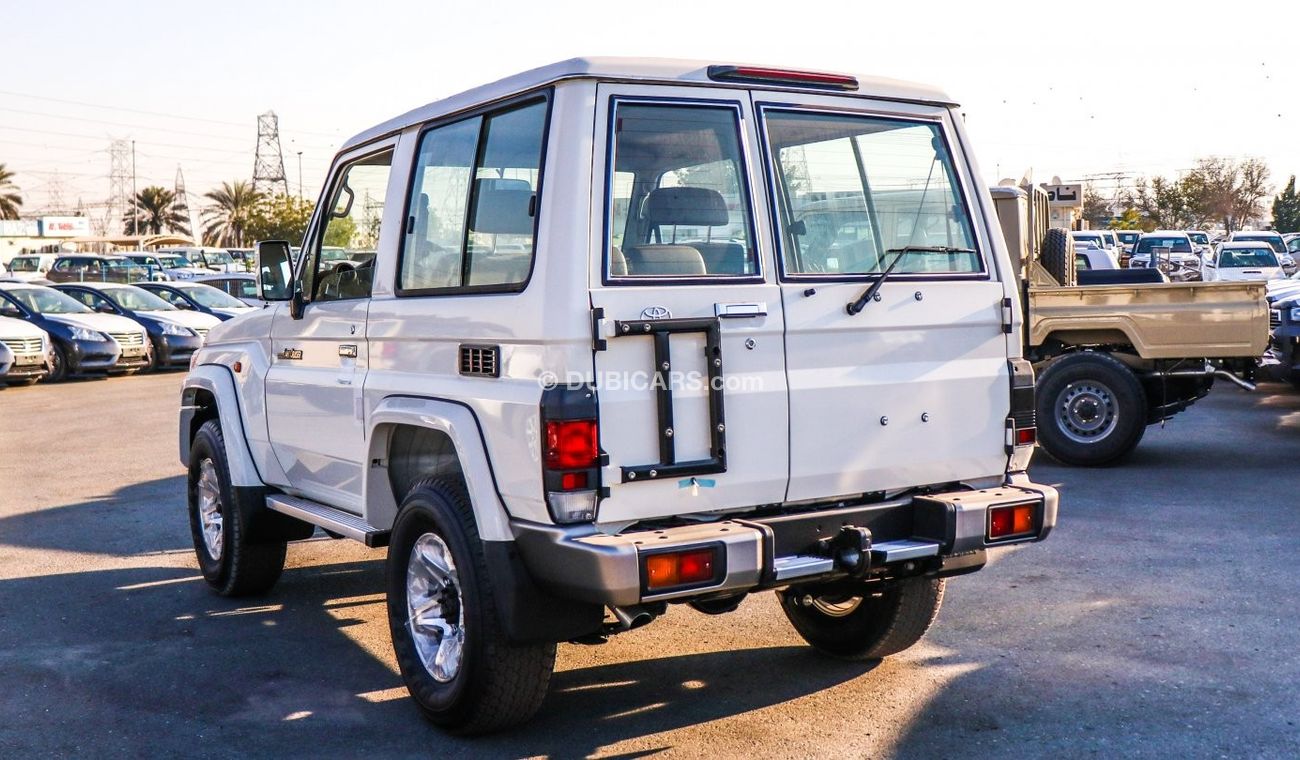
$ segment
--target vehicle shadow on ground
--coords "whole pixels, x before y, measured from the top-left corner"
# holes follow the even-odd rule
[[[474,739],[451,737],[425,723],[393,669],[383,599],[383,564],[375,560],[289,569],[270,595],[252,599],[225,599],[212,594],[193,569],[153,567],[56,575],[0,581],[0,745],[8,756],[52,753],[135,754],[147,746],[166,754],[176,741],[194,756],[331,755],[346,746],[345,754],[466,756],[501,755],[582,756],[614,743],[720,719],[796,699],[867,674],[873,665],[829,662],[803,647],[770,647],[618,663],[556,673],[548,699],[536,721],[506,734]]]
[[[185,499],[185,476],[174,476],[126,486],[108,495],[73,504],[10,515],[0,519],[0,544],[65,551],[102,554],[130,555],[189,549],[191,545]],[[19,488],[4,496],[11,503],[25,489]],[[49,477],[58,478],[58,473],[49,473]]]

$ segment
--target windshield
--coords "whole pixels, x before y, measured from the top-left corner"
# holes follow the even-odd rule
[[[1273,267],[1279,266],[1276,255],[1269,247],[1245,249],[1225,249],[1221,252],[1218,265],[1220,268]]]
[[[1130,244],[1135,243],[1138,239],[1141,233],[1133,232],[1121,232],[1117,234],[1119,240],[1125,244]]]
[[[154,294],[138,287],[122,287],[120,288],[106,288],[101,291],[103,295],[124,309],[134,311],[161,311],[176,310],[173,306]]]
[[[349,259],[349,254],[344,248],[332,247],[321,247],[320,257],[322,261],[344,261]]]
[[[253,308],[238,299],[212,286],[197,284],[189,286],[176,288],[202,306],[209,308]]]
[[[156,257],[163,266],[169,268],[183,268],[188,266],[188,262],[183,257],[174,255],[165,255]]]
[[[101,260],[104,267],[111,269],[138,269],[142,267],[133,260],[122,258],[106,258]]]
[[[34,272],[38,271],[40,260],[36,257],[15,257],[9,262],[9,267],[12,272]]]
[[[1286,251],[1286,247],[1280,235],[1272,234],[1233,234],[1232,241],[1237,242],[1254,241],[1267,242],[1275,252],[1281,253]]]
[[[1102,237],[1095,235],[1078,235],[1074,237],[1076,242],[1091,243],[1098,247],[1102,247]]]
[[[1194,233],[1188,233],[1189,238],[1197,245],[1208,245],[1210,241],[1208,235],[1204,233],[1192,232]]]
[[[1135,253],[1149,253],[1156,248],[1170,248],[1174,252],[1191,252],[1192,250],[1188,237],[1171,237],[1143,236],[1138,242],[1135,249]]]
[[[227,251],[217,251],[213,252],[205,251],[201,255],[206,263],[227,264],[233,263],[233,259]]]
[[[41,287],[6,290],[7,295],[16,300],[32,311],[42,314],[86,313],[93,310],[57,290]]]

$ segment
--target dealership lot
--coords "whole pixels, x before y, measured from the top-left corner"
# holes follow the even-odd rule
[[[1061,524],[1048,541],[1029,550],[1004,552],[985,572],[952,581],[937,625],[919,647],[875,667],[827,661],[802,644],[768,593],[747,600],[735,615],[711,618],[676,607],[659,624],[617,637],[601,647],[562,646],[550,697],[536,721],[514,732],[472,741],[450,738],[423,723],[396,675],[384,613],[382,552],[323,538],[291,546],[288,571],[269,597],[235,601],[212,596],[197,574],[184,509],[184,473],[176,458],[175,426],[181,374],[164,374],[0,391],[0,733],[0,755],[293,756],[647,755],[652,754],[879,756],[1003,755],[1295,756],[1300,753],[1300,655],[1295,647],[1300,581],[1291,558],[1300,528],[1295,460],[1300,441],[1300,395],[1274,384],[1250,394],[1222,386],[1192,410],[1155,429],[1123,467],[1075,470],[1039,462],[1032,476],[1062,488]]]

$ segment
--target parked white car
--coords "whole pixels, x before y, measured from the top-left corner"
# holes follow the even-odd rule
[[[1098,248],[1118,253],[1113,234],[1108,237],[1106,231],[1094,230],[1074,230],[1069,233],[1076,246],[1090,243]]]
[[[1076,269],[1099,270],[1111,270],[1120,268],[1118,261],[1114,253],[1107,249],[1099,248],[1093,245],[1075,246]]]
[[[9,385],[28,385],[36,382],[49,373],[51,345],[50,338],[45,331],[19,318],[0,316],[0,344],[8,354],[9,362],[8,367],[0,367],[0,382]]]
[[[1206,264],[1204,280],[1211,281],[1276,280],[1282,278],[1284,274],[1276,253],[1271,246],[1263,242],[1227,242],[1219,245]]]
[[[12,258],[8,265],[8,277],[13,280],[26,282],[46,279],[54,261],[58,258],[58,254],[42,253],[40,254],[21,254]]]
[[[163,281],[190,280],[198,277],[212,274],[212,270],[193,266],[185,257],[177,254],[157,253],[138,251],[121,253],[125,257],[146,268],[150,272],[150,281]]]
[[[411,111],[348,140],[333,163],[299,258],[285,241],[260,242],[256,259],[268,308],[214,326],[183,385],[179,428],[195,552],[203,577],[218,594],[264,593],[282,573],[287,541],[310,536],[315,526],[389,550],[386,593],[395,658],[409,692],[430,720],[457,731],[482,732],[528,720],[546,695],[558,641],[592,642],[648,624],[677,602],[710,614],[730,613],[751,593],[775,591],[794,630],[816,649],[841,659],[868,660],[898,653],[918,642],[938,612],[945,578],[978,569],[997,546],[1042,540],[1056,520],[1057,492],[1026,474],[1036,436],[1032,365],[1021,356],[1021,287],[953,101],[936,88],[845,75],[664,60],[576,59],[529,71]],[[348,265],[320,268],[325,242],[373,220],[374,238],[348,249]],[[867,201],[808,224],[800,212],[841,194]]]
[[[1158,268],[1168,276],[1171,281],[1193,281],[1202,279],[1203,260],[1186,232],[1175,230],[1158,230],[1141,235],[1129,260],[1129,268]]]
[[[1267,231],[1234,231],[1230,236],[1228,242],[1266,242],[1276,253],[1281,267],[1287,276],[1298,272],[1295,259],[1289,251],[1285,241],[1279,232]]]

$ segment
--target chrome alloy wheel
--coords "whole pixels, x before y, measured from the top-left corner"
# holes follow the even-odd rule
[[[1119,420],[1118,403],[1114,393],[1108,386],[1095,380],[1070,382],[1062,391],[1057,400],[1057,414],[1062,432],[1073,441],[1086,444],[1105,438],[1115,430]]]
[[[223,543],[223,515],[219,483],[214,463],[209,457],[201,461],[197,486],[199,519],[204,543],[209,556],[217,560],[222,559]]]
[[[819,612],[832,618],[844,617],[855,611],[860,605],[862,601],[862,596],[845,596],[841,595],[828,597],[814,597],[811,606]]]
[[[445,684],[455,678],[461,667],[464,639],[463,603],[458,574],[448,546],[437,534],[427,533],[418,538],[412,548],[408,564],[406,585],[407,591],[408,628],[419,656],[426,669],[435,680]]]

